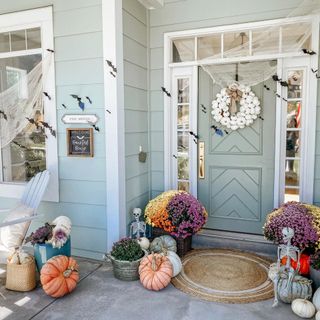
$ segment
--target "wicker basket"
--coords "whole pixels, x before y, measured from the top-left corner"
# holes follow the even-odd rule
[[[158,237],[162,235],[169,235],[173,237],[176,240],[177,244],[177,254],[181,257],[183,257],[186,253],[192,249],[192,236],[190,236],[184,239],[182,238],[178,238],[174,236],[173,236],[168,232],[167,232],[160,228],[153,228],[152,231],[152,236],[153,238]]]
[[[36,266],[33,258],[29,263],[21,264],[17,264],[7,263],[6,286],[7,289],[15,291],[19,291],[24,292],[33,290],[36,286]]]

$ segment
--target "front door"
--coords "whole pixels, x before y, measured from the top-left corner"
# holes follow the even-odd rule
[[[204,158],[200,160],[204,162],[204,170],[202,176],[198,175],[198,197],[207,209],[209,216],[206,228],[247,233],[261,234],[266,215],[273,209],[274,201],[274,180],[275,146],[276,100],[276,84],[271,78],[267,79],[265,74],[261,73],[261,82],[254,84],[251,88],[260,101],[262,110],[261,115],[263,119],[256,119],[251,126],[233,131],[227,129],[228,133],[221,136],[215,133],[211,126],[216,124],[211,114],[211,105],[217,94],[221,90],[221,86],[214,84],[209,74],[200,67],[198,74],[198,101],[199,105],[198,118],[198,133],[199,137],[198,146],[204,146]],[[201,107],[202,104],[207,110]]]

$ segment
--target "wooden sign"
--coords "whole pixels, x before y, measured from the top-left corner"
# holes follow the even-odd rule
[[[91,128],[68,128],[67,131],[67,149],[68,147],[67,155],[69,156],[88,157],[93,157],[93,129]]]
[[[64,114],[61,120],[62,120],[63,123],[68,124],[95,124],[98,122],[99,118],[97,115],[93,114]]]

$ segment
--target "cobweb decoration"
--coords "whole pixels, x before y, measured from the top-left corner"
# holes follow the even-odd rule
[[[0,93],[0,109],[7,115],[7,120],[0,116],[0,142],[1,148],[3,148],[10,144],[16,137],[20,133],[25,129],[28,124],[28,120],[25,118],[34,118],[37,113],[43,114],[44,103],[43,102],[43,84],[45,83],[50,67],[52,59],[52,54],[49,54],[41,61],[28,73],[24,75],[12,86],[6,90]],[[23,86],[27,86],[27,95],[21,97],[21,89]]]

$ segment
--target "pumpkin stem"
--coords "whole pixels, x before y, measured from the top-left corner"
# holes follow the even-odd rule
[[[153,271],[156,271],[157,269],[156,260],[156,258],[153,252],[152,256],[152,260],[151,267]]]
[[[63,276],[66,278],[70,277],[73,271],[79,272],[77,271],[79,270],[77,270],[72,266],[70,267],[63,272]]]

